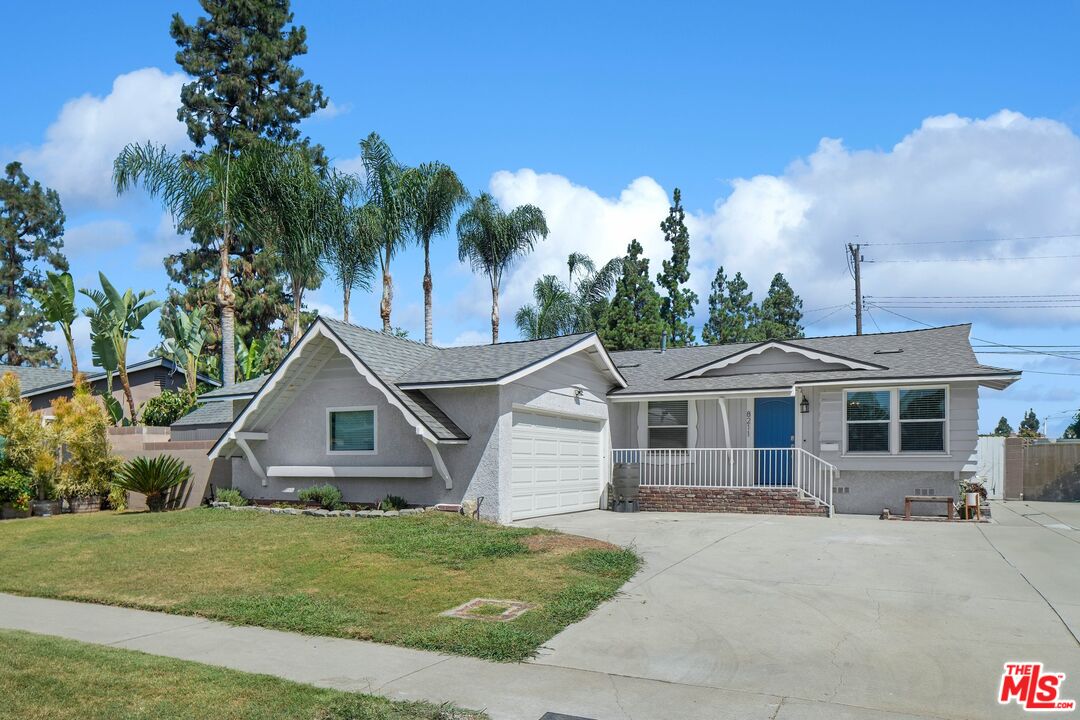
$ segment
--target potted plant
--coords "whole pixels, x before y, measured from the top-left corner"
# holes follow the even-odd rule
[[[90,512],[100,510],[103,495],[107,494],[120,462],[118,458],[112,455],[107,436],[108,421],[98,401],[91,395],[88,387],[80,382],[71,398],[58,398],[52,402],[52,412],[55,419],[52,426],[57,447],[62,448],[62,459],[56,472],[56,495],[66,500],[71,512]]]
[[[959,490],[960,500],[958,510],[959,515],[961,519],[973,519],[975,506],[981,503],[987,499],[988,493],[983,482],[976,480],[964,480],[959,483]]]
[[[33,472],[35,495],[35,499],[31,501],[32,514],[36,516],[44,516],[59,515],[61,511],[61,503],[56,494],[55,482],[56,464],[56,455],[46,448],[36,459]]]
[[[0,472],[0,519],[8,519],[30,517],[30,505],[33,489],[32,483],[29,477],[13,468],[9,467]]]

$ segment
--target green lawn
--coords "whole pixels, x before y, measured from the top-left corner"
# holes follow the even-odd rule
[[[0,716],[28,720],[169,720],[214,718],[218,720],[450,720],[481,719],[486,715],[423,703],[394,702],[378,697],[316,688],[263,675],[256,675],[189,662],[20,632],[0,631]]]
[[[567,625],[576,622],[613,595],[639,567],[635,553],[590,540],[529,528],[508,528],[441,513],[390,519],[320,518],[205,509],[151,514],[97,513],[3,522],[0,526],[0,591],[151,609],[313,634],[356,638],[506,661],[522,660]],[[535,607],[510,623],[442,617],[440,613],[475,598],[520,600]]]

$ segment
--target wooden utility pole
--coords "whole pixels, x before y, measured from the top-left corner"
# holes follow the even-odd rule
[[[852,260],[855,288],[855,309],[856,335],[862,335],[862,305],[861,282],[861,245],[848,243],[848,247]]]

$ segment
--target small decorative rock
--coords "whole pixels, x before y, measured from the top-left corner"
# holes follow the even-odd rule
[[[400,515],[401,514],[400,512],[395,510],[390,510],[392,511],[387,511],[383,513],[384,518],[385,517],[396,517]]]
[[[355,511],[349,510],[344,510],[339,512],[340,515],[346,517],[354,517],[355,513]]]
[[[284,508],[283,513],[291,515],[296,515],[301,514],[299,510],[295,508]]]
[[[341,511],[337,510],[327,511],[327,516],[332,517],[339,517],[342,515]]]
[[[404,509],[400,511],[400,515],[406,516],[407,515],[414,515],[422,513],[422,509]]]

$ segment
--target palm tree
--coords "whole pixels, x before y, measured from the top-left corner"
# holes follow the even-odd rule
[[[255,189],[261,212],[249,220],[249,229],[263,233],[290,280],[293,304],[289,347],[295,346],[301,335],[301,322],[304,290],[318,288],[323,277],[322,262],[326,246],[325,234],[334,199],[305,149],[301,147],[278,147],[273,161],[259,168]]]
[[[396,161],[388,145],[378,134],[374,132],[360,142],[362,163],[366,174],[366,192],[370,203],[377,211],[377,225],[379,229],[379,262],[382,273],[382,296],[380,304],[380,315],[385,333],[392,333],[391,317],[393,288],[390,264],[393,257],[403,245],[405,235],[407,206],[402,177],[404,170]]]
[[[553,275],[545,275],[538,279],[534,285],[533,294],[536,305],[525,305],[518,310],[515,317],[516,324],[524,337],[531,340],[553,337],[573,332],[576,310],[574,303],[574,298],[557,277]]]
[[[449,229],[456,208],[467,201],[469,194],[456,174],[448,166],[435,162],[406,170],[403,179],[408,205],[407,209],[408,221],[417,242],[423,248],[424,262],[424,275],[423,279],[425,343],[433,344],[432,299],[432,281],[430,265],[430,245],[433,238],[445,234]]]
[[[184,368],[186,386],[189,393],[194,394],[197,390],[197,375],[203,350],[207,340],[206,307],[199,306],[187,313],[182,307],[174,305],[168,308],[165,326],[166,337],[163,341],[160,350],[163,356],[173,361],[176,365]]]
[[[343,320],[349,322],[351,292],[355,288],[370,289],[379,248],[380,229],[378,212],[373,205],[356,205],[355,201],[360,190],[358,180],[352,175],[331,171],[326,181],[333,202],[327,215],[325,263],[332,268],[343,293]]]
[[[598,270],[588,254],[574,252],[567,257],[568,281],[565,285],[553,275],[545,275],[536,281],[533,292],[535,304],[526,305],[519,309],[515,317],[517,325],[522,334],[529,339],[537,339],[572,333],[592,332],[596,330],[597,324],[606,306],[615,281],[622,268],[622,258],[614,258]],[[578,277],[576,285],[573,280]]]
[[[95,306],[85,312],[91,320],[92,348],[96,365],[100,364],[111,377],[112,367],[118,372],[128,406],[129,415],[133,424],[138,419],[127,372],[126,354],[129,341],[135,337],[134,333],[142,329],[145,318],[160,307],[162,303],[145,299],[154,291],[142,291],[135,293],[129,289],[120,294],[102,272],[98,272],[102,290],[83,289],[79,291],[92,300]]]
[[[46,271],[47,277],[45,287],[35,292],[34,297],[40,305],[47,322],[58,324],[65,339],[70,357],[73,382],[77,383],[79,371],[71,326],[79,314],[75,303],[76,295],[72,276],[69,272],[57,273]]]
[[[259,209],[253,201],[256,174],[272,155],[266,143],[253,143],[236,155],[219,146],[208,152],[193,156],[170,153],[165,146],[147,142],[141,145],[131,144],[125,147],[115,160],[113,178],[118,194],[140,184],[151,196],[157,197],[171,214],[179,230],[198,230],[218,239],[219,271],[217,292],[222,336],[222,380],[225,387],[233,384],[235,376],[235,293],[231,282],[230,255],[233,241],[248,219],[257,216]]]
[[[492,342],[497,344],[499,333],[499,294],[504,273],[519,258],[531,251],[537,241],[547,237],[549,231],[542,211],[534,205],[522,205],[507,213],[502,210],[495,199],[488,193],[483,193],[474,200],[469,208],[458,220],[459,258],[462,262],[468,260],[476,272],[482,272],[488,276],[492,298],[491,322],[492,326]]]

